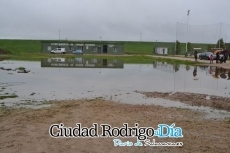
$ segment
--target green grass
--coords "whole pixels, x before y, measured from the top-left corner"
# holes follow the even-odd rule
[[[127,54],[153,54],[154,43],[152,42],[124,42],[124,52]]]
[[[125,54],[153,54],[154,48],[157,47],[167,47],[168,49],[168,54],[174,55],[175,46],[175,42],[145,42],[125,41],[116,41],[116,42],[125,44],[124,45],[124,50]],[[40,53],[42,49],[41,48],[41,41],[43,40],[16,40],[0,39],[0,48],[1,48],[8,51],[12,54],[15,55],[23,53]],[[208,44],[199,44],[191,43],[192,48],[202,48],[202,50],[206,50]],[[185,43],[181,43],[181,48],[182,52],[179,54],[184,54],[186,45]],[[50,40],[50,42],[54,41],[58,41],[56,40]],[[97,42],[99,41],[95,41],[93,42]]]
[[[12,54],[25,53],[39,53],[41,50],[41,45],[40,40],[6,40],[0,39],[0,48],[4,49],[8,51]]]
[[[20,70],[25,70],[25,68],[23,67],[20,67],[16,69]]]
[[[16,95],[4,95],[0,96],[1,101],[2,99],[11,98],[15,98],[19,96]]]

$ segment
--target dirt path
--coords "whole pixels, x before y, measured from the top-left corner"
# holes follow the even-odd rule
[[[101,100],[74,100],[72,101],[61,101],[57,102],[50,108],[36,109],[38,110],[28,109],[1,109],[0,114],[0,130],[1,135],[0,140],[0,152],[9,153],[13,152],[34,153],[40,153],[53,152],[57,153],[61,152],[76,153],[76,152],[83,153],[103,153],[101,152],[118,153],[125,152],[130,153],[139,152],[137,153],[158,152],[195,152],[224,153],[230,149],[230,120],[225,120],[221,121],[215,120],[206,120],[202,119],[203,114],[199,112],[193,111],[187,109],[171,108],[166,108],[158,106],[130,105]],[[52,138],[49,134],[49,129],[52,124],[59,124],[61,123],[65,124],[63,126],[72,127],[76,126],[76,123],[80,123],[86,127],[91,127],[93,123],[104,124],[109,124],[114,127],[122,127],[124,123],[128,123],[130,127],[133,127],[135,123],[139,123],[139,127],[152,127],[157,130],[157,124],[165,124],[170,125],[175,122],[176,127],[181,127],[183,130],[183,138],[163,138],[153,137],[158,142],[183,142],[183,147],[159,147],[153,146],[137,147],[133,146],[129,147],[115,147],[112,138]],[[122,138],[121,141],[127,141],[136,142],[136,138]],[[101,134],[101,128],[99,128],[99,134]]]

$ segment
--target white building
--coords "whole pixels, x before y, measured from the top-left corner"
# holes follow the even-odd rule
[[[155,54],[166,55],[168,54],[168,48],[164,47],[156,47],[155,50]]]

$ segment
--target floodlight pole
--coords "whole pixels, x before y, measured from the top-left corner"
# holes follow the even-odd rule
[[[175,46],[174,55],[176,55],[177,43],[177,33],[178,23],[177,21],[176,30],[176,39]]]
[[[202,36],[202,43],[203,43],[204,31],[204,26],[203,24]]]
[[[188,30],[189,17],[190,10],[188,10],[187,17],[188,15],[187,20],[187,34],[186,47],[186,56],[187,54],[187,50],[188,38],[188,33],[189,35]]]
[[[220,43],[221,35],[221,31],[222,23],[220,23],[220,30],[219,43],[219,50],[220,48]]]
[[[226,46],[227,39],[227,35],[225,35],[225,49],[227,49]]]
[[[140,41],[141,43],[141,39],[142,33],[140,33]]]
[[[60,41],[60,29],[59,31],[59,43]]]

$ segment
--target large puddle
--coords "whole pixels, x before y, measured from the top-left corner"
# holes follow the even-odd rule
[[[230,112],[224,111],[219,111],[206,107],[197,107],[188,105],[178,102],[161,99],[146,98],[145,96],[134,91],[142,91],[149,92],[153,91],[166,92],[174,92],[178,91],[187,92],[208,94],[226,97],[230,97],[230,70],[214,67],[203,67],[195,66],[175,65],[155,61],[151,64],[125,64],[121,61],[114,59],[89,59],[77,58],[73,59],[59,58],[48,58],[39,62],[17,61],[8,60],[0,61],[0,95],[16,95],[19,97],[13,98],[0,99],[0,103],[3,103],[7,106],[18,104],[36,104],[42,101],[49,100],[55,100],[91,98],[104,97],[102,98],[132,104],[153,104],[171,107],[176,107],[194,109],[209,113],[209,117],[216,118],[230,117]],[[19,73],[15,68],[23,67],[30,71],[27,73]]]

